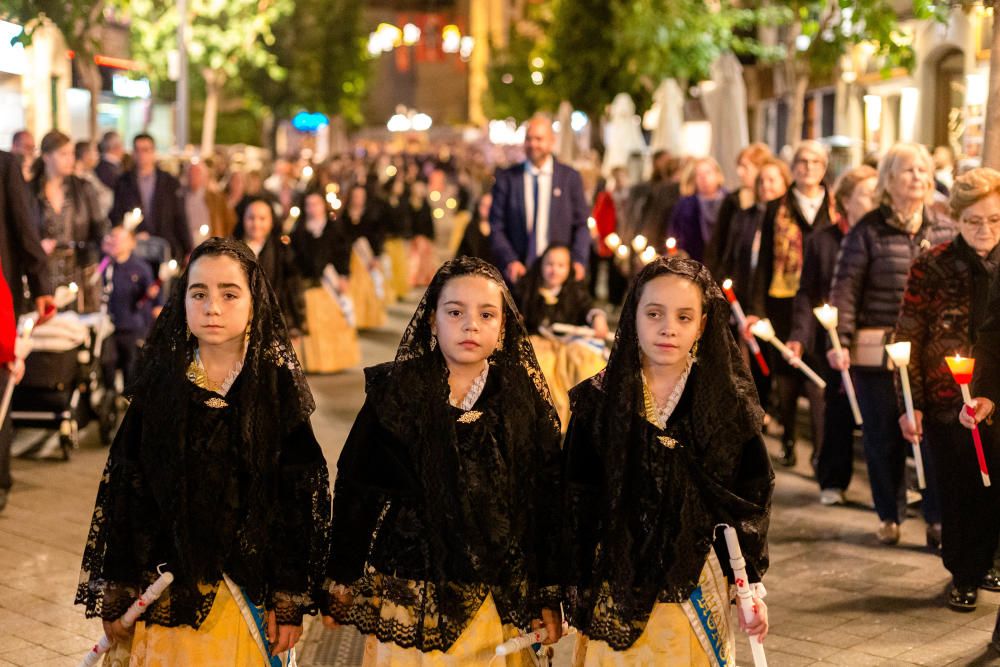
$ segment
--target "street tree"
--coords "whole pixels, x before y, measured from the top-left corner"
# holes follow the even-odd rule
[[[294,0],[294,10],[281,17],[272,27],[275,40],[266,48],[274,56],[276,64],[287,72],[287,76],[276,80],[265,70],[249,73],[246,82],[248,91],[279,116],[289,116],[302,109],[332,115],[341,115],[349,124],[357,126],[363,123],[362,104],[370,76],[371,65],[366,48],[367,33],[362,24],[363,0]]]
[[[276,39],[271,27],[294,10],[293,0],[189,0],[187,17],[188,37],[187,51],[190,65],[197,68],[204,83],[204,105],[200,153],[207,155],[213,153],[220,100],[228,82],[237,84],[252,72],[261,71],[275,79],[284,78],[286,72],[270,49]],[[130,10],[133,46],[136,55],[151,65],[151,78],[162,84],[170,79],[168,64],[177,48],[176,39],[178,25],[181,19],[175,3],[163,3],[158,0],[119,0],[127,3]]]
[[[801,139],[805,98],[811,79],[835,73],[842,55],[862,43],[868,45],[883,74],[887,75],[895,68],[912,69],[915,64],[912,37],[900,30],[898,13],[891,2],[884,0],[788,0],[782,5],[789,11],[790,20],[778,29],[777,45],[784,51],[776,70],[789,111],[785,143],[792,146]],[[932,0],[913,0],[912,14],[917,19],[946,20],[947,7],[941,4],[935,5]]]
[[[109,8],[107,0],[5,0],[0,7],[0,18],[14,22],[22,26],[24,30],[15,38],[28,46],[37,30],[48,22],[60,31],[67,46],[73,52],[77,71],[90,95],[88,123],[89,132],[92,139],[97,137],[97,107],[102,85],[100,71],[95,59],[99,45],[102,28],[106,22]]]

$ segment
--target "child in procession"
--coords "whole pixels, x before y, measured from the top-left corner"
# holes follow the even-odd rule
[[[366,369],[367,396],[339,459],[335,484],[330,566],[330,614],[333,622],[355,625],[367,637],[364,666],[403,665],[438,667],[490,664],[496,646],[542,619],[552,642],[559,638],[561,590],[552,569],[559,494],[559,424],[514,303],[497,269],[479,259],[462,257],[447,262],[434,276],[401,341],[395,361]],[[527,665],[527,655],[497,658],[492,665]]]
[[[759,581],[768,564],[766,540],[774,478],[761,435],[762,415],[751,378],[728,327],[729,306],[706,268],[694,260],[661,256],[640,270],[626,298],[613,351],[605,370],[570,391],[572,416],[566,439],[561,562],[567,571],[568,620],[584,635],[575,650],[575,666],[703,665],[730,666],[735,664],[734,634],[731,627],[728,553],[717,524],[726,523],[736,528],[752,581]],[[758,617],[743,629],[764,638],[768,625],[761,585],[755,588]]]
[[[86,606],[87,617],[100,616],[119,656],[131,665],[286,665],[302,630],[302,615],[315,612],[326,560],[330,502],[327,466],[309,422],[315,404],[291,347],[278,302],[252,252],[242,242],[212,238],[194,250],[187,271],[178,279],[142,353],[134,381],[125,391],[132,400],[109,453],[84,554],[76,602]],[[118,619],[157,575],[161,564],[175,576],[172,584],[130,631]]]

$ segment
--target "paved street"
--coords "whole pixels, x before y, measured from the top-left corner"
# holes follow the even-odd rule
[[[827,509],[818,504],[815,485],[807,475],[807,445],[802,445],[798,470],[779,471],[771,541],[772,568],[766,580],[773,631],[765,644],[772,667],[807,665],[1000,665],[1000,658],[987,649],[1000,595],[983,593],[978,611],[964,615],[947,610],[942,599],[949,579],[937,557],[923,550],[923,523],[916,519],[904,525],[902,545],[895,548],[878,547],[873,534],[875,516],[866,506],[869,499],[862,476],[848,493],[856,505]],[[100,632],[99,622],[85,620],[81,609],[71,604],[98,479],[107,454],[89,435],[70,463],[17,459],[14,469],[16,486],[7,510],[0,517],[0,665],[75,666]],[[319,406],[313,424],[332,465],[363,398],[361,370],[311,380]],[[316,623],[307,630],[300,663],[308,667],[353,667],[358,647],[347,629],[333,635]],[[413,302],[394,307],[390,325],[385,331],[363,334],[365,364],[390,359]],[[740,638],[740,664],[750,664],[745,640]]]

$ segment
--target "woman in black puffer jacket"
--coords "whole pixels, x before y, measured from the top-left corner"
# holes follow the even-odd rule
[[[832,367],[837,370],[850,367],[857,355],[848,351],[864,329],[867,340],[873,329],[883,329],[887,343],[900,311],[908,273],[913,260],[923,251],[953,238],[957,230],[949,220],[937,220],[926,205],[933,193],[933,165],[927,150],[918,144],[900,143],[892,147],[881,162],[875,199],[881,205],[862,218],[844,239],[837,263],[830,301],[839,311],[838,335],[844,348],[843,356],[832,349],[828,355]],[[853,374],[863,419],[863,439],[874,504],[881,523],[876,535],[883,544],[895,544],[899,539],[899,525],[905,516],[905,465],[907,446],[897,424],[898,413],[892,374],[885,365],[861,367],[855,364]],[[925,518],[931,526],[941,523],[933,488],[928,488],[923,503]],[[934,530],[928,530],[929,538],[934,541]]]

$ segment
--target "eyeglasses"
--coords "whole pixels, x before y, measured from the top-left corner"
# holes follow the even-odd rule
[[[991,228],[1000,228],[1000,215],[992,215],[986,218],[978,217],[963,218],[959,221],[971,227],[977,227],[988,226]]]

